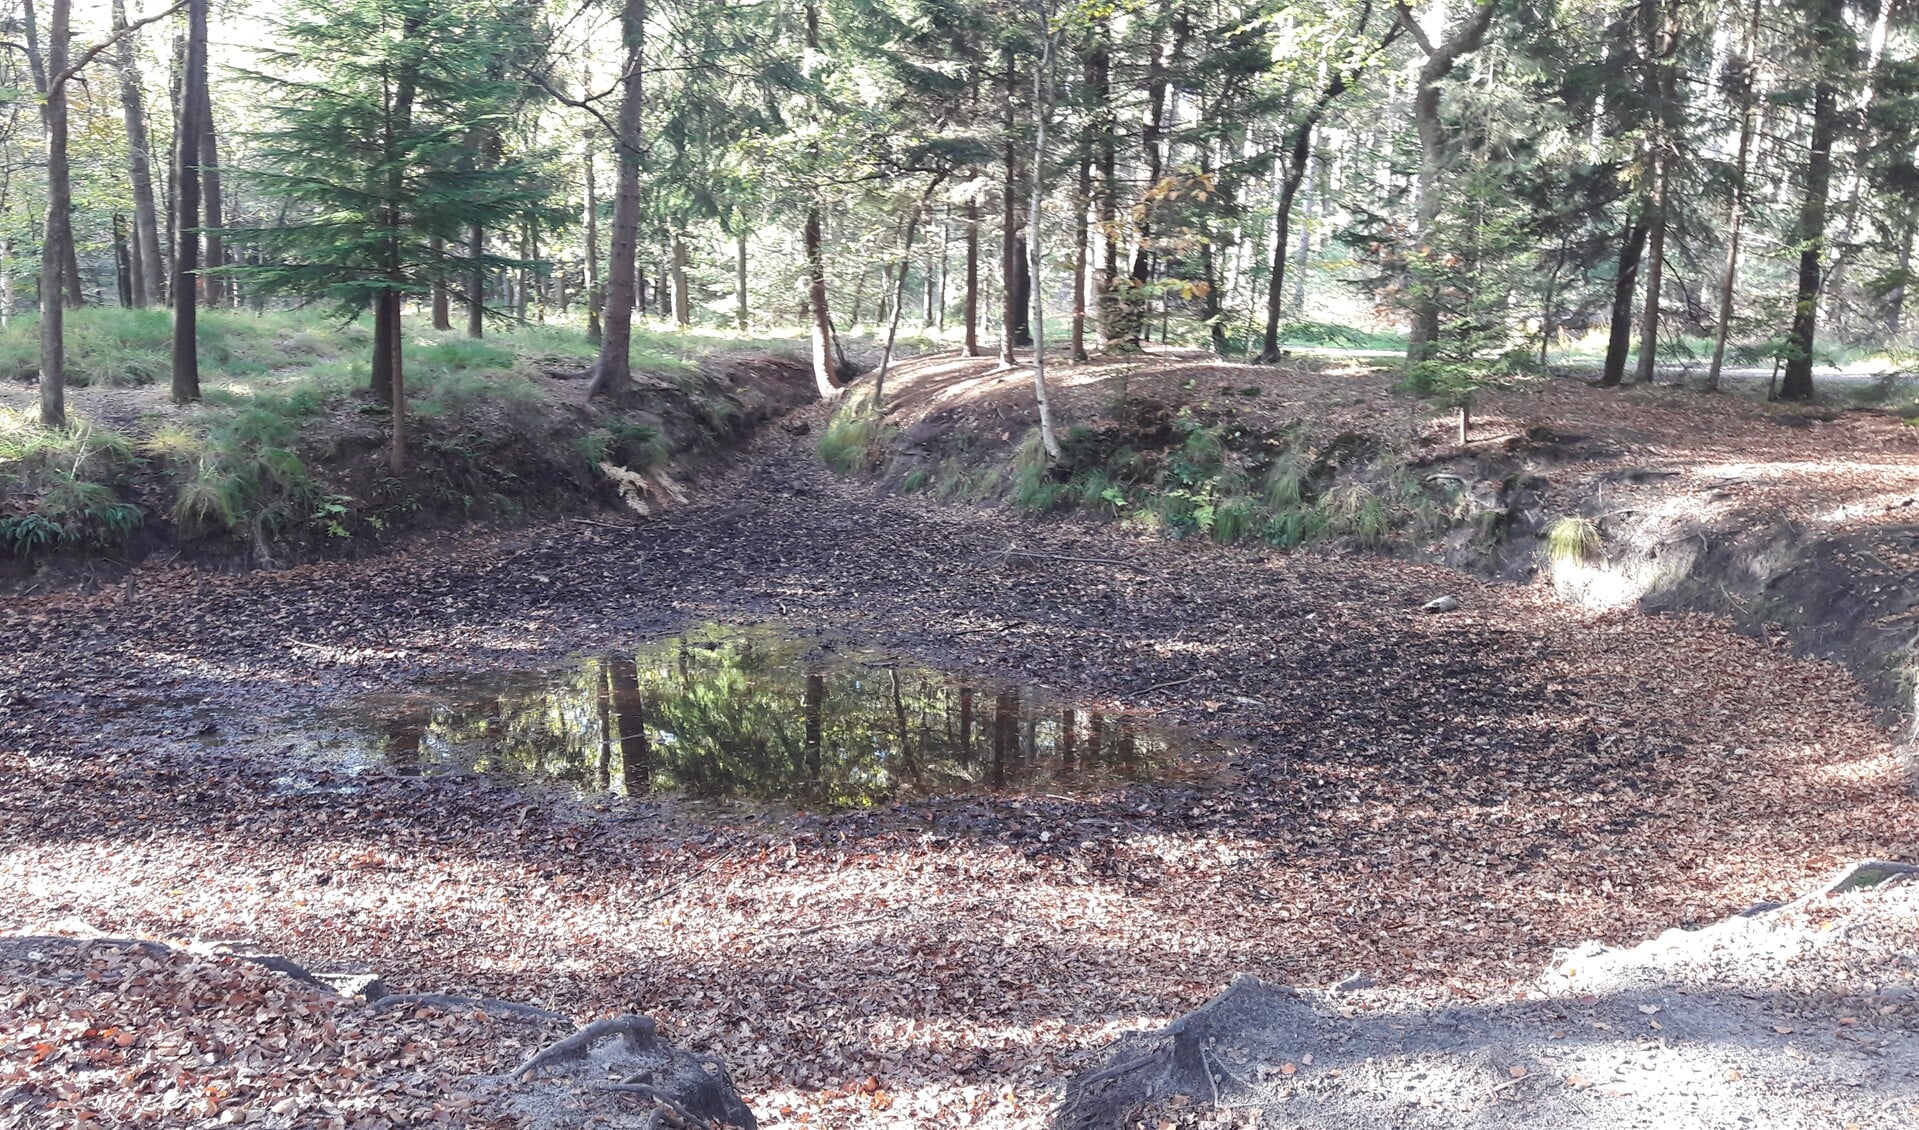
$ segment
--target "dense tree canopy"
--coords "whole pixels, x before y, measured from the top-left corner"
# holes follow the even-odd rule
[[[1782,397],[1810,397],[1815,364],[1832,349],[1900,347],[1919,205],[1919,38],[1908,6],[1836,0],[1402,3],[1057,3],[1053,0],[659,0],[577,5],[380,0],[340,4],[102,5],[20,0],[11,19],[22,47],[1,60],[14,95],[0,124],[0,317],[44,306],[44,365],[60,366],[61,310],[76,303],[178,301],[166,275],[184,251],[206,259],[185,273],[205,304],[322,303],[375,314],[374,392],[394,403],[391,349],[410,305],[446,327],[457,298],[476,337],[488,318],[577,320],[594,335],[639,313],[679,325],[811,324],[821,391],[851,379],[837,337],[859,326],[930,333],[1015,364],[1035,339],[1059,343],[1071,359],[1163,340],[1276,359],[1289,332],[1403,331],[1416,386],[1470,382],[1487,368],[1534,365],[1603,336],[1602,383],[1654,380],[1674,364],[1775,366]],[[620,392],[618,336],[603,355],[595,391]],[[57,379],[46,382],[48,421],[61,417]],[[192,97],[203,51],[210,94]]]

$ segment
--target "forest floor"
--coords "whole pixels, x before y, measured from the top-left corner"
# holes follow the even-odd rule
[[[153,561],[111,587],[33,595],[0,607],[0,929],[30,934],[82,931],[260,947],[316,967],[362,964],[396,990],[488,994],[589,1017],[642,1010],[683,1043],[721,1056],[765,1125],[1036,1125],[1120,1033],[1164,1022],[1214,996],[1238,972],[1309,988],[1365,973],[1402,1008],[1474,1000],[1531,980],[1557,949],[1590,938],[1624,944],[1798,893],[1844,860],[1919,856],[1919,821],[1892,732],[1847,671],[1716,617],[1570,605],[1545,586],[1482,581],[1437,564],[1339,551],[1225,546],[1112,523],[1032,522],[998,506],[942,502],[829,472],[814,449],[824,413],[809,408],[812,437],[773,430],[695,501],[624,529],[564,522],[440,537],[381,557],[224,576]],[[1213,784],[1136,784],[1107,797],[974,797],[720,822],[667,802],[586,801],[461,778],[361,775],[296,763],[301,715],[435,675],[545,666],[703,621],[784,621],[981,677],[1024,681],[1182,726],[1221,745],[1232,768]],[[234,1123],[383,1125],[431,1117],[487,1123],[460,1075],[515,1060],[532,1038],[425,1006],[395,1022],[277,988],[219,958],[132,959],[108,948],[77,974],[18,957],[0,1016],[0,1119],[26,1125]],[[1658,392],[1587,409],[1625,427],[1669,428]],[[1718,429],[1786,442],[1832,425],[1745,424],[1728,408]],[[1480,404],[1486,434],[1522,433],[1530,415]],[[1586,390],[1549,391],[1557,431]],[[1445,425],[1405,407],[1406,428],[1437,437]],[[1353,402],[1380,395],[1376,379],[1354,376]],[[1443,594],[1458,611],[1420,612]]]

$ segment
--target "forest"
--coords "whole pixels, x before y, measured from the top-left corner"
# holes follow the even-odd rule
[[[1919,1106],[1919,342],[1906,304],[1919,228],[1919,7],[1877,0],[0,0],[0,1127],[994,1127],[1081,1130],[1507,1126],[1908,1127]]]

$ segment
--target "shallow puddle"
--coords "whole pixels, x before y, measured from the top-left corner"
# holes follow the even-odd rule
[[[1173,733],[1127,716],[1078,709],[1032,688],[986,684],[827,642],[797,638],[774,629],[709,625],[640,648],[588,659],[543,675],[460,681],[366,702],[332,748],[352,761],[406,774],[455,771],[569,783],[586,790],[636,797],[670,795],[860,807],[903,796],[966,792],[1079,793],[1113,788],[1128,781],[1204,775],[1204,767],[1180,756],[1187,746]]]

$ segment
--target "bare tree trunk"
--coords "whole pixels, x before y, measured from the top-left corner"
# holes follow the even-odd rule
[[[1071,326],[1070,357],[1075,363],[1088,360],[1085,336],[1088,298],[1088,257],[1090,238],[1089,222],[1092,182],[1092,140],[1083,130],[1080,139],[1074,226],[1074,262],[1073,317]]]
[[[980,355],[978,328],[979,318],[980,209],[977,196],[970,196],[966,202],[965,252],[964,337],[961,351],[962,356],[973,357]]]
[[[115,260],[116,288],[121,307],[134,308],[134,268],[131,248],[127,234],[125,217],[116,211],[112,217],[111,227]]]
[[[1812,36],[1819,77],[1815,81],[1809,156],[1795,241],[1801,248],[1793,321],[1789,333],[1780,397],[1789,400],[1810,400],[1815,392],[1812,371],[1819,295],[1826,244],[1825,225],[1832,170],[1832,147],[1840,126],[1837,92],[1832,72],[1839,64],[1843,43],[1850,37],[1844,23],[1844,0],[1823,0],[1813,12]]]
[[[599,247],[598,202],[596,176],[596,158],[593,137],[590,132],[586,140],[583,161],[585,199],[583,208],[584,248],[583,280],[587,310],[586,335],[590,342],[597,344],[602,340],[602,308],[604,303],[599,268]]]
[[[147,123],[132,35],[124,33],[116,45],[116,62],[128,148],[129,173],[133,208],[133,233],[131,256],[135,266],[133,294],[135,307],[164,302],[164,266],[155,201]],[[125,0],[112,0],[112,15],[114,31],[123,32],[127,25]]]
[[[1017,288],[1020,258],[1017,245],[1018,224],[1015,119],[1017,73],[1013,48],[1007,47],[1003,54],[1005,66],[1005,113],[1003,121],[1003,172],[1001,198],[1001,247],[1002,325],[998,355],[1000,367],[1011,367],[1015,362],[1015,345],[1022,304]]]
[[[820,208],[816,204],[808,208],[804,223],[803,240],[808,280],[808,293],[814,373],[819,394],[823,399],[832,399],[840,387],[837,359],[837,351],[829,308],[824,263],[822,223]]]
[[[744,333],[749,327],[748,268],[748,234],[743,217],[736,235],[736,327]]]
[[[439,236],[434,236],[430,241],[430,252],[435,264],[435,276],[431,285],[431,311],[433,329],[441,331],[451,330],[450,309],[450,295],[439,265],[445,260],[445,240]]]
[[[1103,17],[1099,22],[1096,41],[1088,62],[1090,94],[1096,109],[1097,160],[1099,179],[1096,218],[1100,235],[1098,263],[1093,284],[1102,351],[1125,344],[1123,307],[1119,290],[1118,195],[1116,125],[1111,99],[1109,36],[1109,21]]]
[[[683,232],[676,229],[671,233],[671,253],[672,315],[677,326],[684,329],[690,325],[690,298],[687,271],[689,255]]]
[[[1638,218],[1633,218],[1622,240],[1613,289],[1607,349],[1602,368],[1601,387],[1617,387],[1622,381],[1627,357],[1631,347],[1633,301],[1637,286],[1638,270],[1647,237],[1647,225]]]
[[[202,115],[209,103],[206,93],[208,0],[190,0],[184,65],[173,161],[177,215],[174,224],[176,243],[171,290],[175,297],[172,320],[171,393],[176,404],[200,399],[197,347],[197,325],[195,273],[199,265],[200,243],[196,229],[201,213],[199,162],[203,159]]]
[[[484,331],[486,272],[484,265],[484,228],[477,222],[470,226],[467,243],[470,266],[468,281],[466,337],[476,339],[483,338]]]
[[[221,229],[225,223],[224,202],[219,170],[218,145],[211,109],[209,84],[204,77],[199,84],[200,176],[205,206],[204,213],[205,237],[204,265],[209,268],[219,268],[225,264],[225,250]],[[226,278],[219,274],[204,274],[204,303],[209,310],[222,308],[228,304],[228,287]]]
[[[1747,182],[1751,148],[1755,130],[1754,107],[1758,74],[1758,46],[1763,8],[1762,0],[1753,0],[1747,31],[1746,58],[1737,93],[1740,115],[1740,134],[1737,150],[1727,238],[1727,255],[1721,277],[1713,353],[1705,385],[1707,391],[1718,391],[1730,331],[1743,224],[1747,208],[1749,189]]]
[[[1417,75],[1413,115],[1419,144],[1418,198],[1412,252],[1410,257],[1412,321],[1407,360],[1411,365],[1428,360],[1434,355],[1440,331],[1439,278],[1433,268],[1441,253],[1434,244],[1441,203],[1438,191],[1441,171],[1446,158],[1446,133],[1441,118],[1441,81],[1450,74],[1460,57],[1478,50],[1490,26],[1497,0],[1478,0],[1455,35],[1435,45],[1427,37],[1404,2],[1396,7],[1403,28],[1416,42],[1425,59]]]
[[[1655,380],[1666,240],[1668,224],[1672,151],[1669,120],[1676,88],[1676,70],[1669,61],[1677,46],[1678,24],[1676,13],[1662,12],[1659,0],[1641,0],[1642,18],[1646,21],[1645,44],[1649,86],[1655,100],[1651,109],[1652,133],[1649,143],[1650,180],[1648,202],[1649,240],[1644,303],[1640,329],[1640,350],[1636,372],[1637,383],[1650,384]]]
[[[936,181],[929,185],[910,213],[906,221],[899,264],[893,280],[892,299],[887,331],[880,364],[874,380],[872,406],[876,412],[883,407],[884,383],[890,369],[902,307],[910,257],[919,220],[928,198],[936,185]]]
[[[635,299],[639,218],[640,155],[642,144],[642,78],[646,0],[623,0],[620,17],[621,39],[625,48],[616,150],[617,179],[601,349],[588,397],[606,394],[623,401],[631,375],[630,350]]]
[[[1048,121],[1050,114],[1050,82],[1055,50],[1063,31],[1050,27],[1042,9],[1039,29],[1042,41],[1042,55],[1034,74],[1033,91],[1034,138],[1031,165],[1031,182],[1027,238],[1032,318],[1034,385],[1042,445],[1050,464],[1059,464],[1063,458],[1052,415],[1046,374],[1043,258],[1042,253],[1042,209]]]

